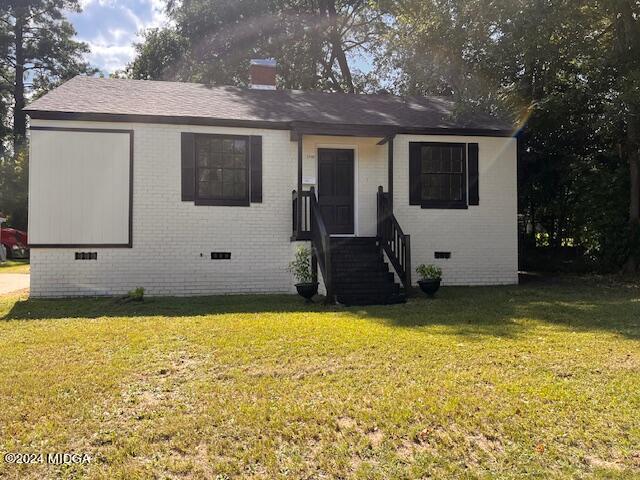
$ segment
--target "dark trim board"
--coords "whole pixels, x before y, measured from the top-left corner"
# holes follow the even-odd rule
[[[114,129],[92,128],[83,128],[63,127],[41,126],[32,126],[28,129],[32,130],[47,131],[81,132],[86,133],[126,133],[133,134],[133,130],[129,129]]]
[[[28,247],[31,248],[64,249],[77,248],[102,248],[106,249],[121,248],[132,248],[132,246],[128,244],[30,244],[29,242]]]
[[[282,130],[290,130],[292,142],[296,140],[298,135],[322,135],[384,137],[395,134],[434,135],[467,136],[498,137],[514,137],[514,130],[472,128],[453,128],[443,127],[431,128],[384,125],[357,125],[286,121],[246,120],[223,119],[204,117],[146,115],[130,114],[89,113],[75,112],[60,112],[33,110],[26,108],[25,112],[33,119],[50,120],[66,120],[129,123],[145,123],[231,127],[246,128],[256,128]]]
[[[116,114],[96,113],[55,112],[31,110],[26,111],[32,119],[53,120],[69,120],[126,123],[149,123],[164,124],[187,125],[210,126],[244,127],[249,128],[262,128],[282,130],[290,130],[290,122],[284,122],[253,120],[243,120],[221,119],[202,117],[165,116],[149,115]]]
[[[52,131],[74,132],[83,133],[116,133],[120,134],[124,133],[129,134],[129,188],[128,231],[128,243],[124,244],[88,244],[84,243],[80,244],[28,244],[28,248],[63,248],[67,249],[72,248],[133,248],[133,215],[134,165],[134,130],[117,129],[79,128],[56,127],[38,126],[32,126],[29,130]]]

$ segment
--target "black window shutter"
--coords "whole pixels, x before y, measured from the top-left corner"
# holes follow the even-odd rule
[[[410,143],[409,162],[409,205],[421,205],[421,145],[417,143]]]
[[[470,143],[468,146],[468,165],[469,187],[469,205],[479,205],[479,145],[476,143]]]
[[[251,186],[250,195],[250,201],[253,203],[262,203],[262,136],[251,136],[251,146],[250,150],[251,154],[251,168],[250,166],[251,177],[250,182]]]
[[[195,188],[195,141],[193,133],[181,133],[181,197],[182,201],[193,201],[195,196],[194,192]]]

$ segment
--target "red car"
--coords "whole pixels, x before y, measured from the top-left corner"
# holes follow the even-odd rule
[[[28,258],[29,252],[27,247],[28,243],[26,232],[10,228],[1,227],[0,232],[0,241],[5,248],[7,253],[7,258],[11,258],[15,259],[20,258]]]

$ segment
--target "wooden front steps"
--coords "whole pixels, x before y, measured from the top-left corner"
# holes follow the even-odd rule
[[[367,305],[405,303],[406,299],[405,293],[401,289],[399,284],[395,283],[394,276],[384,258],[381,246],[375,237],[361,237],[349,238],[331,237],[331,255],[333,287],[336,298],[339,303],[347,305]]]

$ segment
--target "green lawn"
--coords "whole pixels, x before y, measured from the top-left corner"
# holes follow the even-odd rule
[[[6,262],[0,263],[0,274],[7,273],[29,273],[29,260],[7,260]]]
[[[381,479],[424,478],[640,478],[640,288],[630,285],[571,281],[542,285],[496,288],[445,288],[435,301],[417,298],[404,305],[386,307],[328,308],[318,305],[306,306],[296,297],[272,296],[148,299],[144,304],[119,304],[109,299],[48,301],[11,297],[0,299],[0,452],[82,452],[93,456],[91,464],[70,466],[0,464],[1,478],[292,478],[319,479],[344,478]]]

